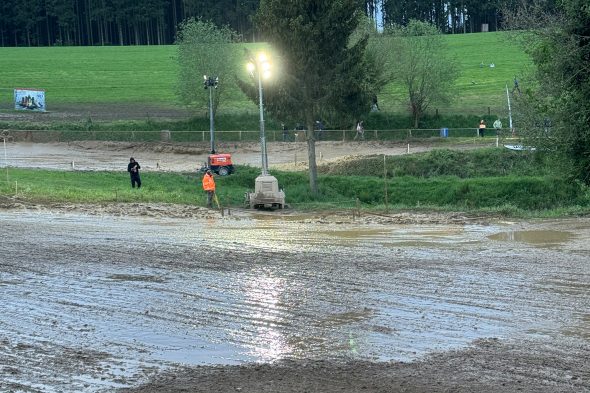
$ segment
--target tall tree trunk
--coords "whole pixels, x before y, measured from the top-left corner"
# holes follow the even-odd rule
[[[46,11],[46,15],[45,22],[46,20],[47,42],[47,46],[51,46],[52,39],[51,38],[51,33],[49,21],[49,16],[47,13],[47,9]]]
[[[463,2],[462,4],[461,2],[461,12],[463,23],[463,32],[465,35],[466,31],[466,24],[467,24],[465,11]]]
[[[120,21],[117,22],[117,27],[119,38],[119,45],[124,45],[124,41],[122,25]]]
[[[91,7],[90,0],[86,0],[86,23],[87,27],[88,45],[92,46],[94,43],[93,29],[91,16],[92,17]]]
[[[157,43],[158,45],[162,45],[163,39],[163,26],[164,20],[163,22],[163,17],[162,17],[158,19],[157,26]]]

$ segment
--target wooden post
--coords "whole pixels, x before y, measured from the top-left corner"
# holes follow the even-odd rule
[[[361,215],[360,206],[360,201],[358,197],[356,199],[356,205],[357,215],[360,219]]]
[[[344,142],[346,139],[345,134],[346,132],[343,128],[342,133],[342,141]]]
[[[384,168],[384,195],[385,207],[386,213],[388,210],[388,195],[387,176],[386,157],[385,153],[383,156]]]

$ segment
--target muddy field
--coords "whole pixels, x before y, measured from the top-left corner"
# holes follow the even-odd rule
[[[590,392],[590,218],[526,222],[510,222],[458,213],[366,215],[354,218],[348,213],[251,212],[234,208],[230,216],[197,207],[159,204],[73,204],[29,205],[17,199],[1,198],[0,205],[0,392],[461,392]],[[146,171],[193,171],[206,159],[208,146],[88,142],[43,144],[9,142],[5,161],[9,166],[77,170],[124,170],[130,156],[136,157]],[[405,154],[407,147],[398,143],[318,143],[318,158],[325,162],[366,154]],[[270,165],[290,170],[305,167],[305,143],[270,143]],[[258,166],[260,154],[257,144],[225,145],[237,162]],[[432,146],[411,146],[414,151]]]
[[[354,220],[347,214],[256,213],[237,210],[230,217],[195,207],[179,213],[175,207],[163,205],[87,206],[26,206],[15,203],[2,205],[0,232],[0,392],[88,392],[119,391],[146,392],[360,392],[590,392],[590,219],[525,222],[486,221],[457,215],[392,215],[388,218],[367,216]]]

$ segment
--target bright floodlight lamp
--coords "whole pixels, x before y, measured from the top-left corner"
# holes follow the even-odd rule
[[[263,63],[267,62],[267,57],[265,53],[263,52],[259,52],[257,56],[257,61],[262,64]]]

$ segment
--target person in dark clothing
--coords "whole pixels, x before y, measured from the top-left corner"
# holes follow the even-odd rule
[[[141,188],[141,181],[139,171],[140,167],[139,163],[135,161],[135,160],[132,156],[131,158],[127,169],[130,174],[132,188],[136,188],[135,187],[137,183],[137,188]]]
[[[289,131],[285,123],[281,123],[282,133],[284,143],[285,142],[289,140]]]
[[[318,131],[316,132],[317,140],[321,140],[323,139],[325,127],[322,121],[320,120],[316,120],[314,126],[314,128]]]

